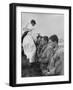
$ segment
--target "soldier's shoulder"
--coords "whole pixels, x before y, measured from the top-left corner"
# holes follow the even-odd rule
[[[57,51],[56,49],[56,54],[59,54],[64,53],[64,48],[58,47]]]

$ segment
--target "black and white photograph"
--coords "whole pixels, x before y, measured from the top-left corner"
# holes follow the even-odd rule
[[[30,4],[15,4],[15,3],[10,5],[10,48],[10,86],[24,86],[39,85],[58,84],[71,83],[71,43],[71,7],[65,6],[44,5]]]
[[[64,16],[63,14],[59,14],[55,13],[54,14],[48,13],[49,14],[39,13],[28,13],[22,12],[21,15],[21,29],[22,27],[21,34],[21,57],[22,63],[21,68],[22,66],[21,76],[23,77],[46,76],[60,75],[64,75]]]

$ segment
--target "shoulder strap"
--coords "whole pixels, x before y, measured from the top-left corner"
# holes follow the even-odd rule
[[[26,36],[29,31],[25,31],[27,32],[23,32],[25,33],[22,35],[21,41],[22,43],[25,36]]]

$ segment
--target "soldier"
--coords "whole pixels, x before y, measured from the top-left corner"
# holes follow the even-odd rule
[[[42,49],[38,50],[38,61],[40,62],[40,66],[42,73],[42,75],[54,75],[55,73],[55,69],[53,57],[58,46],[58,37],[56,35],[52,35],[48,40],[48,37],[44,36],[46,37],[43,37],[40,43],[41,44],[39,48],[41,48],[42,45]]]

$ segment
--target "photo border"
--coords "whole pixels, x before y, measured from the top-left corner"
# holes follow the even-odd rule
[[[10,50],[9,48],[10,52],[10,59],[9,68],[10,66],[9,75],[10,73],[9,77],[10,75],[9,80],[9,85],[14,87],[17,86],[26,86],[41,85],[56,84],[62,84],[71,83],[71,7],[69,6],[61,6],[51,5],[47,5],[33,4],[27,4],[17,3],[14,3],[10,4],[10,42],[9,40],[10,44]],[[51,82],[34,83],[22,84],[16,84],[16,7],[34,7],[39,8],[37,7],[42,8],[49,8],[64,9],[68,9],[69,11],[69,80],[67,81]]]

